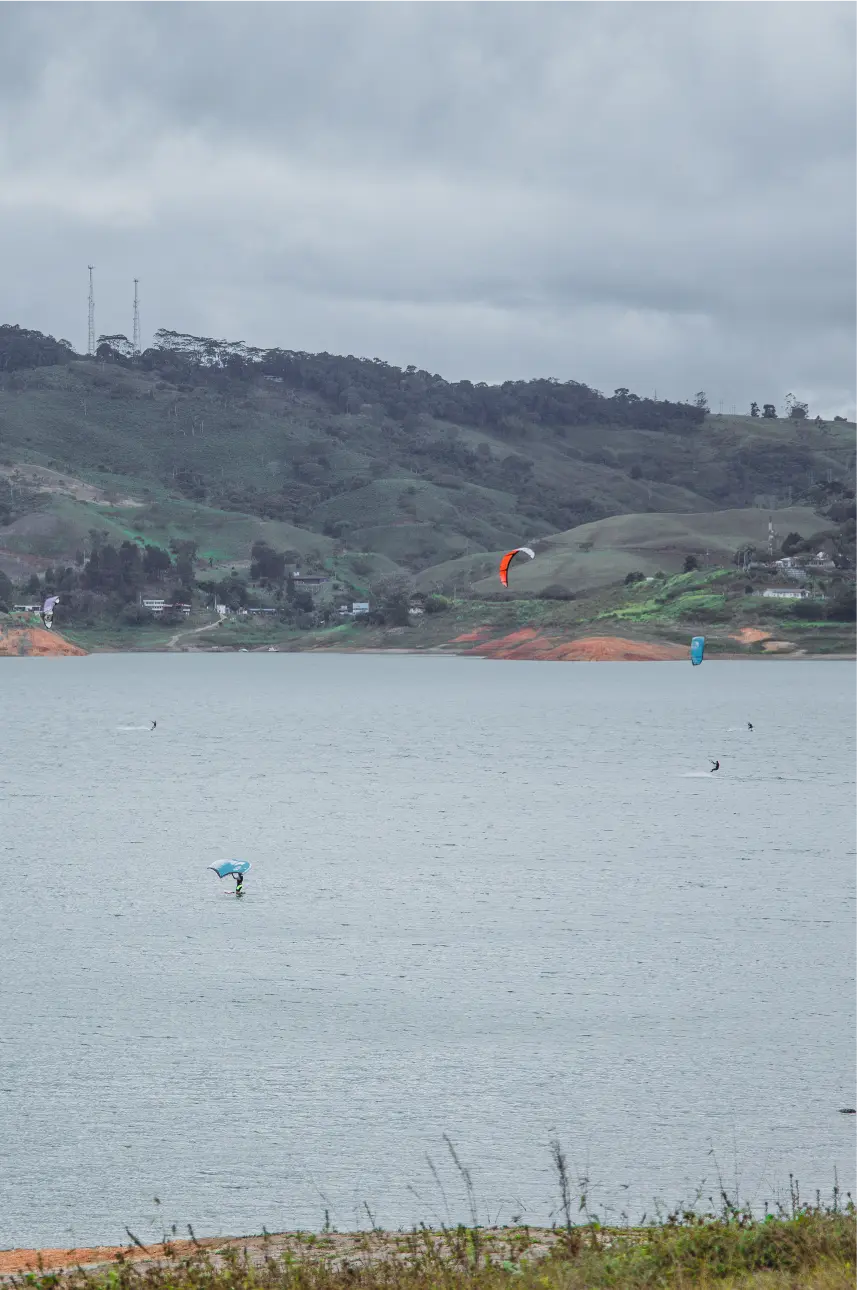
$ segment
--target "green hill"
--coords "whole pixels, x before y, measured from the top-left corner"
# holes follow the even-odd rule
[[[104,343],[97,359],[77,357],[59,341],[14,327],[0,327],[0,567],[15,577],[51,562],[72,561],[90,530],[156,544],[192,538],[204,563],[247,562],[252,543],[261,539],[304,560],[329,561],[335,553],[375,572],[405,569],[425,583],[482,579],[498,551],[525,542],[541,545],[537,567],[515,570],[515,586],[534,590],[551,582],[576,586],[599,585],[634,568],[671,570],[688,549],[726,550],[757,536],[769,508],[829,506],[835,487],[854,486],[854,427],[846,424],[709,416],[691,405],[639,398],[622,389],[607,397],[577,382],[519,381],[488,387],[359,358],[248,349],[243,345],[160,332],[155,347],[138,356]],[[721,534],[680,517],[749,509],[746,525],[731,518]],[[776,520],[782,533],[811,524],[805,516],[792,525]],[[637,536],[617,522],[623,516],[643,526]],[[594,548],[579,552],[591,531]]]
[[[519,559],[512,567],[509,586],[521,593],[537,593],[552,585],[576,592],[604,586],[620,581],[632,571],[652,576],[658,572],[673,574],[681,571],[686,555],[695,555],[703,565],[730,565],[737,548],[751,544],[763,552],[767,550],[769,517],[773,522],[778,544],[790,532],[800,532],[805,538],[830,527],[829,519],[804,506],[768,512],[758,509],[730,510],[683,515],[673,514],[633,514],[616,516],[551,536],[538,543],[536,560]],[[473,590],[481,596],[504,593],[493,568],[488,575],[473,583]],[[423,581],[451,576],[442,570],[425,570]]]

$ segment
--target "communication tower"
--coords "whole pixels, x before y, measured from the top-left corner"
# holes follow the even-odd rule
[[[88,309],[88,330],[87,353],[92,356],[95,352],[95,312],[94,299],[93,272],[94,266],[89,265],[89,286]]]
[[[139,303],[138,298],[138,284],[139,280],[135,278],[134,283],[133,327],[132,341],[134,354],[139,354],[141,346],[140,337]]]
[[[769,556],[772,561],[773,558],[778,535],[774,527],[773,519],[771,515],[769,515],[768,530],[768,546]]]

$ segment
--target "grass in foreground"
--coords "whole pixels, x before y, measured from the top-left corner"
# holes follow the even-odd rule
[[[407,1234],[382,1232],[254,1237],[228,1242],[167,1244],[165,1254],[156,1261],[146,1260],[145,1247],[132,1247],[110,1267],[52,1272],[36,1271],[9,1278],[14,1285],[46,1290],[61,1284],[65,1290],[349,1290],[431,1290],[466,1286],[478,1290],[602,1290],[653,1290],[657,1287],[741,1290],[842,1290],[855,1284],[855,1216],[852,1204],[845,1210],[815,1206],[796,1209],[793,1215],[758,1218],[728,1206],[719,1217],[687,1212],[643,1228],[602,1228],[596,1221],[554,1229],[457,1227],[440,1231],[423,1230]]]

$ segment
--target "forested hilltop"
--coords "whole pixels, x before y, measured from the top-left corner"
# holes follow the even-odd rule
[[[527,531],[556,531],[652,500],[649,487],[623,476],[618,489],[609,472],[634,464],[621,443],[613,453],[599,444],[608,429],[684,436],[705,420],[701,407],[640,398],[623,389],[608,398],[581,383],[546,380],[507,382],[500,386],[455,382],[412,367],[402,370],[381,361],[271,349],[258,351],[242,344],[159,331],[154,346],[135,356],[125,337],[101,337],[95,362],[79,359],[64,341],[9,327],[0,329],[0,366],[9,392],[45,390],[79,396],[73,409],[77,422],[98,419],[122,437],[129,419],[119,405],[149,400],[142,417],[136,407],[133,421],[145,424],[145,452],[123,452],[117,442],[105,462],[102,443],[87,445],[80,427],[62,443],[44,442],[45,449],[61,449],[66,466],[150,473],[184,496],[336,534],[371,514],[383,524],[386,516],[371,493],[363,506],[332,501],[380,479],[419,480],[445,491],[470,484],[489,493],[456,499],[456,509],[471,513],[462,531],[467,538],[490,545]],[[442,514],[421,514],[427,503],[395,489],[383,511],[393,508],[395,520],[442,521]],[[666,486],[671,496],[658,496],[656,509],[687,509],[690,499],[675,491],[655,449],[646,480]],[[434,552],[418,548],[399,552],[415,565]],[[66,377],[27,375],[27,370],[54,368],[64,365]],[[95,411],[99,393],[111,401],[112,416]],[[81,417],[87,392],[93,401]]]
[[[367,358],[267,349],[164,330],[138,355],[124,336],[101,336],[94,356],[78,356],[67,341],[12,325],[0,327],[0,563],[18,599],[62,586],[70,614],[76,593],[114,607],[165,588],[168,594],[222,596],[234,603],[252,602],[254,584],[283,593],[290,570],[326,570],[342,594],[365,600],[383,579],[464,596],[503,590],[486,579],[498,551],[524,542],[551,553],[517,576],[509,594],[575,594],[620,581],[629,570],[679,572],[689,552],[704,566],[731,561],[735,549],[764,544],[759,508],[780,515],[781,538],[809,543],[828,534],[829,553],[847,570],[854,525],[854,428],[840,420],[823,423],[795,399],[778,409],[763,391],[746,416],[712,416],[702,390],[686,403],[640,397],[623,387],[607,395],[577,381],[448,382],[435,373]],[[714,548],[692,517],[729,511]],[[636,516],[633,541],[607,522],[615,516]]]

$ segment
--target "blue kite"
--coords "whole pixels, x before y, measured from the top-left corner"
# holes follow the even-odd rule
[[[227,876],[234,875],[244,875],[251,867],[251,862],[238,860],[227,860],[216,864],[209,865],[208,868],[214,871],[221,879]]]
[[[705,638],[702,636],[696,636],[692,638],[690,649],[690,658],[693,666],[697,666],[703,662],[705,645]]]

